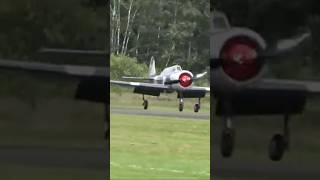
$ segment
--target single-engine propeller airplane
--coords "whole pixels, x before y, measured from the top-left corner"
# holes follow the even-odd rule
[[[198,98],[198,102],[194,106],[194,112],[198,112],[200,109],[200,99],[205,97],[206,92],[210,92],[210,87],[202,87],[194,86],[193,82],[205,76],[206,72],[199,74],[193,75],[190,71],[181,69],[181,66],[177,65],[165,68],[159,75],[156,75],[155,60],[152,56],[149,65],[149,70],[148,77],[123,77],[123,79],[132,80],[136,80],[135,82],[125,81],[121,81],[111,80],[110,83],[122,86],[129,86],[134,88],[134,93],[142,94],[143,101],[143,105],[144,109],[148,109],[148,100],[143,95],[159,96],[161,92],[162,93],[170,93],[177,92],[177,96],[179,99],[179,111],[183,111],[184,103],[183,98]],[[147,81],[149,82],[136,82],[137,80]]]
[[[235,130],[232,124],[232,118],[237,115],[265,115],[280,114],[284,115],[284,125],[282,134],[275,134],[271,140],[269,147],[269,156],[272,160],[277,161],[281,159],[284,153],[289,148],[289,125],[290,115],[303,112],[307,96],[308,95],[320,94],[320,83],[318,82],[277,79],[264,79],[263,76],[266,72],[267,64],[274,57],[284,56],[290,54],[307,43],[311,36],[310,32],[303,33],[293,38],[280,40],[273,46],[267,46],[265,40],[256,32],[248,28],[232,27],[224,13],[214,10],[211,15],[210,22],[210,51],[211,85],[214,89],[213,93],[211,97],[215,97],[216,106],[211,105],[215,110],[216,115],[221,116],[224,126],[222,133],[220,144],[220,150],[223,157],[231,157],[234,148],[235,134]],[[211,109],[211,117],[215,116]],[[216,121],[214,117],[213,124]]]
[[[109,133],[109,100],[108,96],[109,82],[109,67],[98,66],[78,65],[55,64],[51,63],[36,62],[24,61],[8,59],[0,59],[0,69],[19,71],[23,71],[32,73],[36,73],[42,75],[52,76],[56,77],[60,79],[72,79],[79,84],[75,92],[75,99],[99,103],[103,103],[105,106],[105,136],[108,141]],[[102,61],[106,62],[106,58],[108,57],[108,53],[106,51],[86,50],[60,49],[55,49],[43,48],[38,53],[61,54],[68,56],[96,56],[100,57]]]

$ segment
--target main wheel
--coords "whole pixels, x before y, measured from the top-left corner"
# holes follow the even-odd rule
[[[183,107],[184,105],[181,101],[179,104],[179,110],[180,112],[183,111]]]
[[[270,142],[269,147],[269,155],[270,159],[274,161],[278,161],[282,159],[284,152],[286,148],[286,143],[284,138],[283,135],[277,134],[275,135],[274,135]]]
[[[143,106],[145,110],[148,108],[148,101],[146,100],[143,101]]]
[[[200,105],[199,104],[195,104],[194,107],[194,112],[198,112],[200,108]]]
[[[222,156],[225,157],[230,157],[232,155],[234,147],[235,139],[235,131],[232,129],[226,129],[222,132],[220,148]]]

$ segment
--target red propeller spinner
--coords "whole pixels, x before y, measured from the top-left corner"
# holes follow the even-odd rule
[[[192,77],[189,73],[183,72],[185,73],[181,73],[179,77],[179,82],[182,87],[189,87],[192,83]]]
[[[226,43],[222,49],[221,53],[222,65],[224,72],[232,78],[239,81],[245,81],[250,79],[254,77],[258,74],[261,69],[262,65],[258,58],[258,51],[259,45],[254,41],[247,37],[236,37],[231,39]]]

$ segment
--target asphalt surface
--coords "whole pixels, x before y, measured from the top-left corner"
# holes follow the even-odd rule
[[[170,117],[182,119],[193,119],[206,120],[210,120],[210,116],[209,112],[201,112],[201,110],[197,113],[188,111],[184,111],[180,112],[179,113],[178,108],[170,110],[170,111],[163,109],[152,109],[152,107],[147,110],[142,109],[144,108],[138,107],[110,107],[110,113],[113,114],[133,115],[155,116]]]
[[[212,162],[213,168],[213,177],[216,177],[220,179],[280,179],[319,179],[320,175],[319,166],[312,166],[307,164],[301,163],[288,163],[284,160],[281,162],[277,162],[269,161],[261,162],[245,160],[244,159],[240,160],[240,159],[236,160],[232,158],[230,159],[221,159],[221,157],[217,157],[215,161]]]
[[[0,164],[7,164],[23,166],[38,167],[61,168],[78,168],[90,170],[99,170],[104,171],[106,168],[106,152],[105,148],[56,148],[52,147],[30,146],[0,146]]]

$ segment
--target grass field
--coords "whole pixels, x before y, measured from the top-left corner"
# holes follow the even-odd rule
[[[130,106],[141,107],[142,109],[142,95],[138,94],[133,94],[132,89],[130,90],[123,89],[118,92],[114,92],[118,89],[114,89],[112,93],[110,95],[110,105],[113,106]],[[178,110],[178,102],[177,95],[176,93],[172,93],[170,94],[162,94],[158,97],[150,96],[144,96],[148,99],[149,103],[149,108],[167,110]],[[210,112],[210,95],[211,94],[207,93],[205,98],[201,98],[201,112]],[[185,98],[184,101],[184,109],[187,110],[192,110],[193,112],[193,105],[198,102],[198,99],[194,98]]]
[[[185,120],[177,118],[159,117],[153,117],[111,114],[111,174],[111,180],[131,179],[144,180],[157,179],[161,180],[170,179],[199,179],[204,180],[209,178],[210,157],[209,156],[209,121],[189,120]]]

